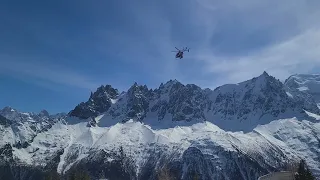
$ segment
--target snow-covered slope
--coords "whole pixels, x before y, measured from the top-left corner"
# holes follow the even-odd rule
[[[118,90],[113,88],[109,85],[105,85],[107,86],[100,86],[95,93],[91,93],[89,100],[85,103],[83,102],[76,106],[74,110],[72,110],[69,114],[72,116],[76,116],[85,119],[90,117],[94,117],[108,110],[113,102],[113,100],[117,98],[118,94]]]
[[[320,176],[320,150],[319,146],[320,132],[320,123],[312,123],[308,121],[299,121],[293,118],[274,121],[269,124],[259,126],[249,133],[237,132],[226,132],[210,122],[201,122],[188,126],[181,126],[165,129],[153,129],[148,125],[130,120],[125,123],[119,123],[111,127],[88,127],[86,122],[69,125],[59,121],[46,131],[38,133],[27,148],[13,148],[13,156],[22,162],[31,165],[38,165],[45,166],[51,163],[55,158],[56,170],[61,173],[79,166],[91,169],[94,174],[106,167],[113,169],[120,156],[119,150],[122,146],[124,154],[132,161],[131,167],[135,178],[155,175],[164,164],[162,157],[170,157],[170,154],[174,154],[174,158],[167,161],[168,165],[176,168],[176,176],[183,179],[189,179],[190,173],[195,173],[202,177],[210,177],[210,179],[254,179],[269,172],[281,169],[286,163],[292,159],[298,160],[298,156],[306,159],[314,173]],[[89,166],[95,166],[92,170]],[[105,177],[111,174],[105,173]]]
[[[38,113],[24,113],[9,107],[0,110],[0,180],[6,174],[5,179],[42,179],[43,172],[58,172],[67,175],[77,170],[86,171],[93,178],[155,180],[160,176],[169,175],[178,179],[190,180],[197,176],[203,179],[234,180],[255,180],[260,176],[272,171],[282,170],[287,163],[304,157],[315,174],[320,177],[320,114],[316,98],[316,87],[313,92],[300,91],[302,86],[295,86],[295,78],[291,77],[284,84],[265,72],[259,76],[247,81],[236,84],[229,84],[218,87],[214,90],[204,89],[192,84],[184,85],[176,80],[171,80],[155,89],[151,89],[137,84],[132,85],[127,92],[120,93],[109,85],[99,87],[96,92],[91,93],[89,100],[80,104],[67,115],[63,114],[51,115],[45,111]]]
[[[302,119],[311,118],[305,111],[318,115],[320,111],[315,102],[309,101],[305,103],[302,98],[293,98],[289,96],[285,86],[278,80],[264,72],[260,76],[238,84],[229,84],[218,87],[214,90],[204,89],[192,84],[184,85],[176,80],[171,80],[164,84],[161,84],[159,88],[153,90],[135,83],[128,91],[119,94],[117,90],[108,85],[99,87],[95,93],[92,93],[88,101],[80,104],[68,114],[71,116],[86,119],[91,119],[100,116],[98,126],[111,126],[118,122],[124,122],[131,119],[142,121],[156,128],[164,128],[173,127],[179,124],[191,124],[199,122],[208,121],[212,122],[224,130],[241,131],[249,132],[255,127],[260,124],[266,124],[274,120],[282,118],[294,118]]]
[[[301,99],[307,104],[312,104],[317,103],[319,108],[320,106],[320,75],[318,74],[298,74],[290,76],[285,82],[285,85],[288,93],[292,95],[297,99]]]
[[[33,113],[28,113],[20,112],[10,107],[6,107],[0,110],[1,120],[0,124],[3,126],[0,126],[0,146],[9,143],[18,148],[27,147],[29,144],[38,133],[45,131],[51,128],[51,127],[55,122],[59,121],[59,118],[64,118],[66,115],[63,114],[51,115],[45,110],[41,111],[39,114]]]
[[[319,103],[320,101],[320,74],[298,74],[290,76],[288,79],[287,79],[285,84],[291,88],[297,89],[297,90],[306,92],[312,95],[317,103]]]

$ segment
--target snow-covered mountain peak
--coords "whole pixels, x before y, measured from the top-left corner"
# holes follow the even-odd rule
[[[305,110],[312,112],[316,114],[319,114],[320,110],[320,75],[316,74],[296,74],[291,76],[287,79],[286,80],[284,84],[288,95],[295,99],[297,101],[302,104],[304,104]]]
[[[103,170],[107,170],[106,174],[109,178],[115,168],[130,168],[133,172],[132,177],[138,177],[139,180],[149,179],[161,168],[164,162],[178,174],[172,174],[180,179],[189,180],[196,172],[200,178],[213,179],[235,179],[244,180],[253,179],[272,171],[279,171],[289,160],[303,158],[309,162],[311,169],[315,174],[320,175],[320,165],[318,161],[320,152],[319,147],[320,124],[306,121],[300,121],[294,118],[273,121],[273,122],[256,128],[250,133],[224,131],[210,122],[201,122],[186,126],[180,126],[164,129],[157,129],[140,122],[128,121],[124,123],[118,123],[110,127],[89,127],[84,123],[69,125],[58,122],[46,131],[35,134],[34,138],[23,148],[13,148],[12,156],[20,161],[20,163],[41,165],[46,167],[51,166],[60,173],[66,173],[74,168],[81,167],[88,169],[91,175],[95,177]],[[11,143],[10,139],[12,134],[8,133],[4,142]],[[126,155],[118,157],[120,148]],[[122,159],[125,164],[118,163],[118,159]],[[135,179],[126,177],[121,179]],[[162,161],[167,156],[167,161]]]
[[[33,119],[30,117],[34,114],[32,113],[24,112],[20,112],[17,110],[7,106],[0,110],[0,115],[1,115],[6,118],[12,121],[14,121],[18,122],[30,119]]]
[[[119,94],[118,90],[114,88],[110,85],[106,85],[106,86],[101,85],[93,94],[91,91],[91,94],[87,102],[82,102],[76,106],[73,110],[69,112],[69,115],[79,117],[83,119],[86,119],[91,117],[95,117],[102,113],[107,111],[115,101],[118,98]]]
[[[35,113],[21,112],[12,108],[5,107],[7,108],[0,110],[0,150],[2,145],[9,143],[12,147],[19,149],[23,148],[27,148],[33,140],[33,139],[37,134],[50,129],[52,125],[61,120],[62,116],[56,115],[50,116],[47,111],[42,111],[39,113]],[[0,156],[0,163],[1,161],[1,155]],[[0,153],[1,154],[1,149]]]
[[[169,87],[169,86],[173,86],[175,84],[182,84],[176,79],[170,79],[170,80],[166,82],[164,86]]]
[[[159,87],[160,88],[155,89],[154,92],[155,93],[159,95],[165,95],[167,96],[174,91],[176,91],[178,89],[183,87],[184,85],[180,82],[178,80],[174,79],[175,80],[170,80],[165,83],[166,84],[161,83]]]
[[[320,138],[319,111],[312,95],[307,90],[301,91],[298,88],[311,82],[315,85],[317,80],[316,74],[310,77],[296,75],[289,78],[294,83],[291,87],[288,79],[285,84],[264,72],[259,76],[237,84],[229,84],[218,87],[214,90],[202,89],[198,86],[193,84],[183,84],[176,80],[171,80],[152,90],[145,85],[133,84],[126,92],[120,93],[110,85],[98,87],[96,91],[91,93],[87,101],[81,103],[64,118],[64,114],[52,115],[45,111],[38,113],[23,113],[9,107],[0,110],[0,175],[2,161],[14,161],[31,166],[35,164],[47,169],[61,173],[67,173],[82,167],[87,168],[92,179],[99,179],[101,174],[107,179],[131,179],[136,180],[155,179],[164,162],[168,162],[167,166],[174,171],[172,175],[178,179],[188,180],[196,174],[202,179],[234,179],[245,180],[254,179],[269,172],[282,170],[283,166],[290,160],[302,158],[306,159],[314,173],[320,176],[320,151],[319,146]],[[18,172],[9,168],[8,173]],[[8,157],[1,152],[10,152]],[[170,156],[167,161],[162,159]],[[23,168],[22,172],[29,172]],[[307,119],[311,116],[316,118]],[[19,173],[24,175],[28,173]]]
[[[291,93],[292,91],[296,91],[296,93],[300,93],[298,91],[302,92],[303,93],[301,94],[306,93],[312,96],[317,103],[320,103],[320,75],[318,74],[297,74],[289,77],[285,82],[286,86],[289,88],[290,88]]]
[[[265,124],[275,119],[282,118],[291,118],[297,116],[300,118],[305,118],[306,114],[301,113],[304,107],[298,103],[296,103],[294,99],[288,97],[283,84],[279,81],[265,72],[259,76],[237,84],[229,84],[221,86],[215,89],[211,96],[214,103],[212,108],[214,112],[213,122],[225,130],[242,130],[247,131],[253,128],[259,124]]]
[[[99,98],[107,98],[116,99],[119,94],[118,90],[114,88],[110,85],[104,85],[106,86],[101,85],[101,86],[97,88],[97,90],[93,93],[91,93],[90,99],[93,100]]]
[[[294,79],[298,81],[298,82],[311,81],[320,81],[320,74],[293,74],[295,75],[291,75],[288,79],[288,80],[290,79]]]
[[[252,79],[254,79],[261,82],[262,83],[274,83],[278,82],[276,83],[281,82],[274,77],[270,75],[265,71],[261,74],[261,75],[255,78]]]
[[[257,91],[259,91],[263,89],[267,88],[270,90],[283,90],[283,84],[279,80],[274,77],[269,75],[268,73],[264,71],[260,76],[252,78],[251,80],[243,82],[243,85],[244,83],[246,87],[255,87],[253,88]]]
[[[179,121],[192,122],[210,121],[215,123],[220,127],[226,130],[240,130],[249,131],[257,125],[267,123],[278,118],[290,118],[294,117],[305,118],[309,116],[303,110],[316,114],[320,114],[316,104],[311,102],[305,103],[288,96],[288,93],[283,83],[265,72],[259,76],[237,84],[229,84],[220,86],[213,91],[209,89],[203,89],[193,84],[189,84],[185,85],[176,80],[171,80],[153,90],[144,85],[133,84],[128,91],[121,95],[114,93],[114,96],[110,96],[110,93],[106,96],[98,96],[95,94],[105,94],[106,89],[103,85],[95,92],[90,97],[89,101],[81,103],[73,110],[68,114],[84,119],[91,117],[94,118],[103,114],[103,119],[99,118],[99,122],[103,124],[111,124],[105,122],[124,122],[132,119],[147,122],[151,124],[163,123],[162,127],[167,127],[163,124],[167,124]],[[112,90],[110,85],[108,92],[117,92]]]
[[[10,113],[15,112],[18,110],[11,108],[13,107],[7,106],[5,107],[4,108],[0,110],[1,113]]]
[[[46,110],[42,110],[39,114],[39,116],[48,117],[50,116],[49,112]]]
[[[320,74],[296,74],[289,77],[289,78],[285,80],[285,84],[287,84],[291,86],[292,88],[296,88],[301,91],[309,91],[314,92],[312,91],[319,92],[320,80]]]
[[[214,91],[224,92],[228,92],[230,93],[236,91],[245,91],[246,89],[250,89],[255,93],[259,93],[263,91],[260,91],[266,88],[278,89],[279,90],[283,89],[283,85],[281,82],[264,71],[262,74],[249,80],[244,81],[236,84],[228,84],[217,87]]]
[[[148,87],[145,85],[139,85],[136,81],[128,90],[128,94],[143,92],[145,92],[149,91]]]
[[[251,81],[257,81],[262,83],[268,81],[268,79],[272,78],[272,76],[271,76],[265,71],[260,75],[251,79]]]
[[[4,117],[13,122],[21,123],[30,122],[41,122],[48,121],[64,117],[67,114],[63,113],[59,113],[54,115],[51,115],[45,110],[40,111],[40,113],[28,112],[22,112],[17,110],[10,107],[6,107],[2,109],[0,109],[0,115]]]

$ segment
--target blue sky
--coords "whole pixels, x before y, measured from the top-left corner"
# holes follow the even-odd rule
[[[90,93],[102,84],[110,84],[121,90],[126,90],[135,82],[154,88],[171,79],[176,79],[184,83],[194,83],[204,88],[213,88],[223,84],[240,82],[259,75],[264,71],[282,80],[295,73],[316,73],[320,66],[320,2],[316,0],[267,0],[163,0],[159,1],[141,0],[137,1],[127,0],[75,0],[35,1],[2,1],[0,8],[0,78],[1,82],[0,95],[0,107],[11,106],[20,110],[37,112],[46,108],[50,113],[67,112],[82,101],[86,101]],[[172,51],[176,47],[189,46],[191,49],[182,60],[175,59]]]

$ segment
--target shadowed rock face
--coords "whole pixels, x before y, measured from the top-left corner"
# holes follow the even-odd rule
[[[11,125],[13,123],[11,121],[4,117],[0,115],[0,125],[4,125],[2,126],[7,127]]]
[[[310,111],[312,112],[316,110],[317,106],[314,105],[316,104],[320,104],[320,75],[297,74],[296,74],[289,77],[285,82],[286,91],[297,100],[301,103],[304,104],[305,109]]]
[[[271,173],[267,175],[259,177],[258,180],[277,180],[281,179],[282,180],[293,180],[294,178],[294,174],[291,172],[274,172],[276,173]]]
[[[256,179],[264,173],[268,173],[259,164],[252,162],[242,155],[241,154],[226,152],[221,155],[230,160],[224,164],[225,170],[222,171],[213,164],[212,160],[196,148],[189,148],[183,153],[182,158],[174,161],[161,161],[155,154],[150,156],[147,162],[141,168],[140,166],[141,171],[137,172],[133,161],[128,157],[122,157],[118,155],[108,153],[101,151],[96,152],[78,162],[71,167],[65,174],[61,175],[53,173],[56,166],[50,169],[46,168],[40,168],[7,163],[0,165],[1,177],[10,180],[18,180],[31,179],[38,180],[49,179],[49,177],[59,177],[59,179],[70,179],[70,177],[75,177],[80,174],[85,174],[92,179],[100,179],[104,178],[112,180],[125,180],[129,179],[134,180],[158,180],[161,176],[162,178],[169,177],[175,179],[194,180],[194,178],[210,180],[213,179],[235,179],[243,180]],[[107,159],[112,157],[113,161],[108,161]],[[157,165],[160,162],[161,166]]]
[[[229,84],[218,87],[213,91],[209,89],[202,89],[196,85],[190,84],[184,85],[176,80],[171,80],[164,84],[153,90],[135,83],[128,91],[121,94],[109,85],[99,87],[96,92],[92,94],[87,102],[80,103],[76,108],[69,113],[70,116],[75,116],[84,119],[91,117],[95,117],[101,114],[105,114],[110,118],[104,121],[115,119],[119,122],[124,122],[130,119],[147,122],[152,122],[167,120],[174,122],[189,122],[212,121],[223,129],[237,131],[237,130],[250,131],[259,124],[265,124],[275,119],[296,117],[305,119],[309,118],[303,110],[307,110],[316,114],[320,114],[320,111],[314,101],[305,100],[299,96],[290,97],[287,92],[289,88],[278,80],[264,72],[263,74],[250,80],[242,82],[238,84]],[[230,126],[231,121],[238,125]],[[285,85],[290,85],[290,82]]]
[[[39,180],[45,177],[41,174],[45,174],[41,170],[34,167],[22,165],[18,165],[16,161],[13,158],[13,150],[11,144],[7,144],[0,148],[0,179],[9,180],[32,179]]]
[[[226,179],[255,180],[260,176],[267,173],[268,171],[258,163],[251,160],[243,154],[234,152],[229,152],[221,150],[219,154],[220,158],[227,159],[229,160],[222,162],[222,167],[217,167],[215,160],[212,160],[211,156],[203,154],[198,148],[192,147],[184,151],[181,158],[176,157],[170,160],[169,156],[165,152],[161,155],[157,154],[151,154],[147,160],[146,158],[146,163],[141,166],[139,172],[136,171],[136,167],[134,165],[134,161],[128,157],[122,158],[119,156],[114,156],[101,151],[92,156],[90,156],[73,165],[71,169],[67,172],[65,176],[73,172],[77,169],[81,169],[88,172],[89,175],[94,178],[102,178],[123,180],[127,179],[138,180],[157,180],[160,178],[168,178],[188,180],[194,180],[195,178],[208,180],[215,179],[221,180]],[[115,159],[111,162],[106,161],[107,157],[111,157]]]
[[[169,81],[156,89],[149,89],[136,83],[126,92],[119,94],[117,90],[108,85],[99,87],[96,92],[92,93],[88,101],[80,104],[68,114],[89,121],[82,124],[65,125],[58,120],[64,115],[50,115],[45,110],[38,114],[30,113],[21,113],[9,107],[0,110],[0,128],[3,132],[1,138],[5,135],[13,134],[2,141],[9,142],[0,147],[0,179],[17,180],[28,179],[41,180],[51,177],[58,177],[57,171],[60,167],[64,173],[60,178],[65,179],[87,175],[93,179],[104,178],[109,179],[156,180],[167,177],[186,180],[201,179],[210,179],[225,180],[229,179],[254,180],[269,172],[281,170],[286,161],[294,154],[302,155],[309,158],[310,163],[317,164],[319,159],[319,125],[301,121],[291,120],[272,123],[268,126],[257,128],[249,134],[237,133],[231,134],[214,127],[201,126],[200,134],[190,133],[192,130],[179,127],[175,129],[158,129],[157,133],[138,123],[131,126],[130,122],[103,129],[99,124],[100,119],[94,117],[103,114],[107,117],[103,121],[115,120],[119,122],[124,122],[130,119],[147,122],[154,121],[159,123],[166,122],[191,122],[208,121],[212,119],[230,122],[225,126],[230,126],[237,122],[254,127],[262,120],[261,116],[268,116],[268,121],[282,117],[297,115],[305,116],[304,109],[317,114],[316,102],[312,100],[314,95],[303,94],[292,90],[294,86],[289,83],[284,84],[265,73],[260,76],[238,84],[224,85],[213,90],[203,89],[195,85],[185,85],[175,80]],[[171,143],[181,143],[183,140],[183,150],[179,150],[176,154],[170,150]],[[35,160],[44,166],[27,165],[27,160]],[[152,139],[161,131],[165,131],[156,143]],[[127,147],[127,155],[120,149],[115,149],[121,145]],[[251,124],[247,123],[253,117],[259,120]],[[319,175],[319,170],[316,165],[311,169]],[[292,97],[287,95],[290,89]],[[241,130],[240,126],[233,126]],[[200,126],[192,126],[192,129]]]
[[[86,175],[93,179],[104,178],[118,180],[132,179],[133,180],[157,180],[161,177],[175,177],[176,179],[191,180],[195,178],[204,179],[215,179],[222,180],[227,179],[254,180],[258,177],[275,170],[280,166],[272,167],[263,161],[265,155],[249,155],[244,153],[240,150],[236,151],[230,151],[209,142],[207,144],[199,144],[195,143],[196,146],[187,148],[186,150],[178,151],[175,153],[169,152],[163,147],[158,147],[155,152],[152,147],[149,147],[151,151],[148,151],[144,163],[138,165],[134,157],[123,152],[122,148],[107,152],[103,150],[93,149],[87,153],[88,156],[78,161],[74,161],[79,157],[79,151],[70,151],[63,160],[70,163],[74,162],[71,167],[67,170],[62,175],[58,175],[56,171],[61,157],[64,152],[63,148],[57,152],[46,158],[46,167],[34,167],[18,163],[13,159],[11,146],[7,145],[0,150],[0,172],[4,173],[6,179],[13,180],[20,179],[17,177],[22,177],[22,179],[32,179],[39,180],[44,178],[60,176],[61,179],[67,179],[71,177],[77,177]],[[270,160],[279,158],[280,151],[276,149],[270,149],[270,154],[267,158]],[[204,153],[204,149],[209,149],[211,153]],[[276,163],[271,164],[276,165]]]
[[[118,96],[118,90],[111,87],[111,85],[108,85],[104,86],[100,86],[93,94],[92,92],[89,99],[87,102],[83,102],[76,106],[74,110],[73,110],[68,114],[71,116],[75,116],[84,119],[86,119],[90,117],[94,117],[98,115],[100,113],[106,112],[110,107],[112,103],[112,99],[116,99]]]

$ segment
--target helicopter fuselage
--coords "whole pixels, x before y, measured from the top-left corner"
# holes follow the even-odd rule
[[[173,52],[177,52],[175,57],[178,58],[182,59],[183,57],[183,55],[184,51],[188,51],[189,53],[189,48],[183,48],[183,50],[181,50],[176,47],[174,47],[178,50],[176,51],[171,51]]]
[[[178,58],[182,59],[183,57],[183,53],[184,52],[180,51],[176,54],[176,58]]]

